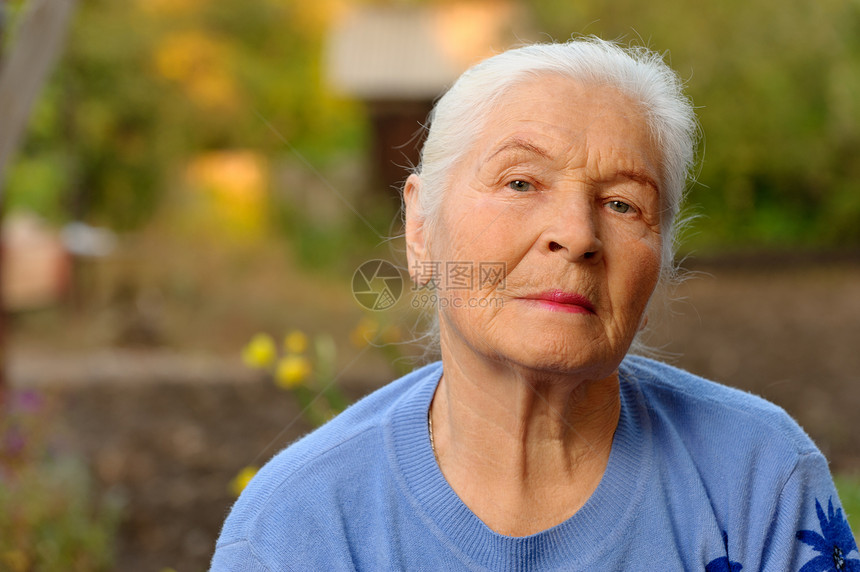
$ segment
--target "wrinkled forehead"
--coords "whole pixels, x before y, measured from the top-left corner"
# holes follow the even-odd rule
[[[480,166],[501,153],[528,154],[566,163],[599,166],[595,161],[605,163],[609,160],[619,168],[645,173],[660,186],[660,154],[655,144],[643,109],[634,99],[613,86],[604,83],[579,81],[556,75],[538,75],[516,82],[499,95],[488,112],[479,131],[464,155],[463,160]]]

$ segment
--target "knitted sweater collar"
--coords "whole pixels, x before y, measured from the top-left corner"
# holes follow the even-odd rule
[[[633,376],[621,368],[621,412],[606,470],[596,490],[583,507],[569,519],[554,527],[526,537],[508,537],[492,531],[463,503],[447,483],[436,462],[430,445],[427,423],[428,409],[442,374],[442,364],[438,362],[424,367],[422,379],[400,398],[385,423],[385,440],[392,472],[416,514],[433,534],[465,563],[495,570],[566,569],[600,561],[601,554],[623,544],[622,538],[644,497],[644,490],[651,467],[650,457],[646,453],[651,447],[650,424],[641,394]]]

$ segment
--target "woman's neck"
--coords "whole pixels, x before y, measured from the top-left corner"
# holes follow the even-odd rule
[[[436,455],[443,474],[463,502],[492,529],[505,535],[522,536],[535,533],[567,520],[580,508],[596,489],[606,467],[620,413],[619,383],[617,373],[600,380],[573,379],[495,363],[472,356],[446,356],[443,343],[444,374],[435,394],[430,411]]]

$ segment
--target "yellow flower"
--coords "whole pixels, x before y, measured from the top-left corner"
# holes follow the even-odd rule
[[[235,496],[239,496],[258,471],[257,467],[247,466],[242,469],[239,472],[230,483],[230,488]]]
[[[363,347],[372,341],[378,332],[380,323],[364,316],[350,334],[350,341],[357,347]]]
[[[284,346],[289,353],[296,354],[302,354],[307,350],[308,344],[308,338],[301,330],[292,330],[286,335],[284,342]]]
[[[312,369],[310,361],[306,357],[298,355],[288,355],[280,360],[276,368],[275,377],[276,384],[283,389],[294,389],[304,382],[310,374]]]
[[[276,355],[275,343],[271,336],[261,333],[255,335],[242,351],[242,358],[244,363],[250,368],[263,369],[269,367],[274,363]]]

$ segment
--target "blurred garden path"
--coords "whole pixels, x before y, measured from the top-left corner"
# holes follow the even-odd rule
[[[160,570],[169,566],[180,572],[205,570],[220,526],[233,500],[228,483],[244,465],[258,464],[309,429],[291,396],[242,366],[237,355],[186,354],[164,350],[103,349],[89,353],[56,353],[26,342],[12,347],[10,378],[17,385],[41,387],[59,394],[64,401],[65,443],[87,456],[101,487],[125,498],[126,508],[117,569],[130,572]],[[649,342],[660,347],[665,359],[701,375],[757,393],[785,407],[806,429],[831,460],[833,471],[860,473],[860,257],[851,255],[812,259],[733,258],[690,263],[691,277],[678,288],[670,315],[654,307],[650,325],[654,331]],[[378,362],[346,371],[343,381],[349,395],[355,399],[390,380],[394,375]]]
[[[254,378],[254,373],[242,364],[237,352],[237,356],[222,356],[198,353],[190,354],[173,350],[145,349],[105,348],[89,352],[71,351],[48,352],[44,349],[20,347],[13,350],[9,366],[9,374],[16,386],[53,388],[57,387],[86,389],[105,384],[115,384],[124,386],[161,383],[200,384],[246,383]]]

